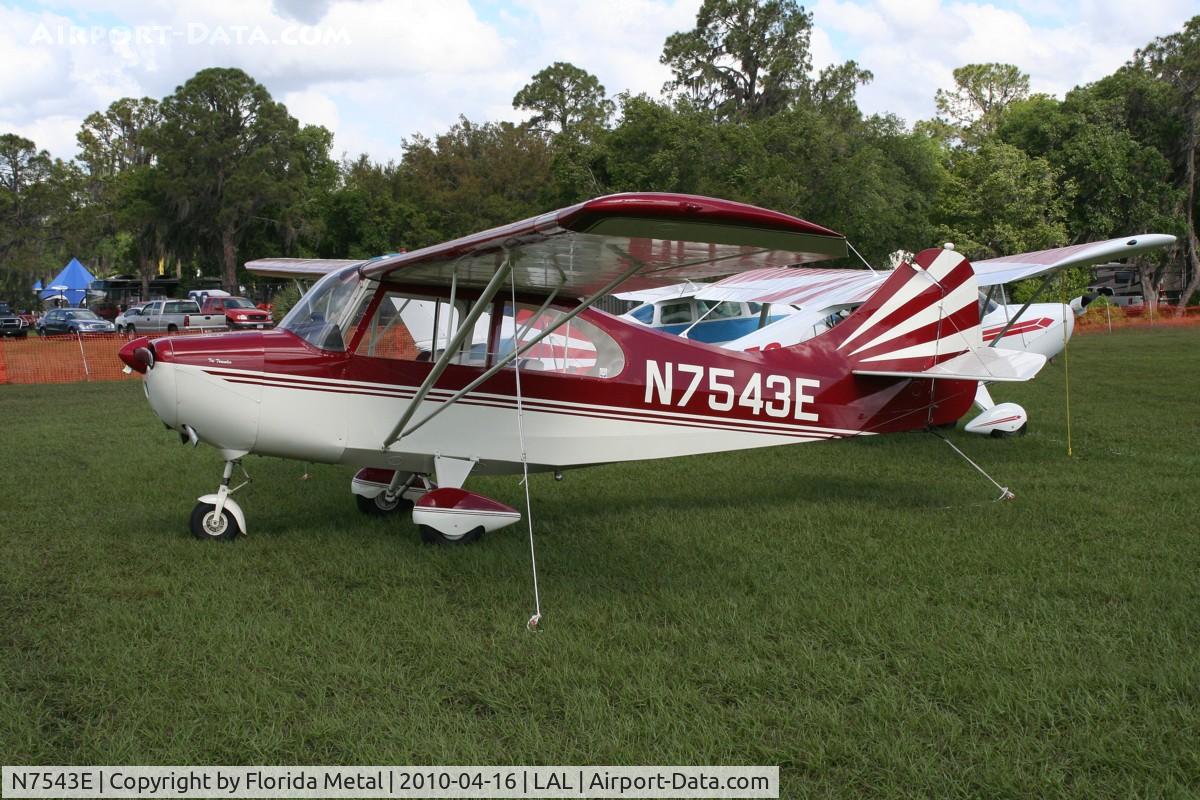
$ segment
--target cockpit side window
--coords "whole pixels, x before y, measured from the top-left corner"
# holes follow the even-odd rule
[[[650,325],[653,322],[654,308],[653,304],[646,304],[633,310],[630,314],[632,318],[644,324]]]
[[[458,326],[464,304],[458,301],[452,309],[447,299],[416,296],[405,292],[385,291],[369,320],[365,320],[365,327],[355,349],[356,355],[396,360],[431,361],[444,350]],[[480,334],[486,342],[486,328]],[[456,358],[456,363],[462,363],[462,358]]]
[[[662,305],[660,313],[660,320],[661,324],[678,324],[692,322],[694,318],[694,314],[691,301],[683,301],[681,302],[666,304]]]
[[[496,351],[492,355],[492,362],[510,355],[514,349],[530,345],[519,358],[520,369],[567,375],[580,375],[602,378],[615,378],[624,368],[624,354],[619,344],[595,324],[579,316],[564,321],[567,311],[560,307],[543,308],[529,304],[517,303],[515,316],[511,302],[505,302],[496,341]],[[533,340],[545,333],[535,345]]]

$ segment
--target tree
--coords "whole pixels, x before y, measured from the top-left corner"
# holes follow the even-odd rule
[[[281,228],[280,219],[272,217],[300,200],[307,188],[312,166],[305,152],[299,125],[282,104],[275,102],[265,88],[239,69],[211,68],[199,72],[162,101],[162,122],[154,143],[158,154],[162,191],[174,213],[181,240],[206,250],[217,248],[225,289],[238,292],[238,248],[250,232],[265,225]]]
[[[50,157],[46,151],[38,149],[33,141],[9,132],[0,136],[0,287],[9,297],[27,295],[38,275],[44,276],[63,254],[65,241],[73,229],[69,222],[79,207],[79,171],[69,164]]]
[[[1171,162],[1158,148],[1177,139],[1169,116],[1170,98],[1163,85],[1144,72],[1126,68],[1092,85],[1072,90],[1062,102],[1041,95],[1011,104],[996,135],[1004,141],[1015,144],[1031,156],[1046,158],[1061,174],[1063,181],[1073,188],[1067,207],[1067,222],[1073,241],[1102,239],[1149,230],[1182,234],[1181,210],[1183,193],[1175,183]],[[1153,309],[1157,306],[1158,287],[1170,263],[1166,253],[1133,258],[1130,263],[1140,276],[1145,302]]]
[[[809,49],[813,17],[793,0],[703,0],[694,30],[672,34],[666,41],[660,61],[671,68],[674,77],[663,89],[687,98],[698,107],[711,110],[720,118],[761,117],[780,112],[797,99],[807,96],[811,63]]]
[[[164,213],[164,200],[159,173],[148,163],[127,168],[118,178],[113,187],[113,205],[117,224],[122,233],[132,238],[139,276],[141,281],[141,299],[150,298],[149,285],[156,275],[159,260],[165,257],[167,232],[170,221]]]
[[[812,99],[817,108],[826,113],[842,115],[848,113],[855,117],[859,115],[855,97],[858,87],[869,83],[874,77],[872,72],[862,68],[855,61],[851,60],[839,65],[830,65],[822,69],[812,89]]]
[[[123,98],[113,102],[104,113],[94,112],[86,117],[76,137],[80,150],[78,158],[93,178],[102,179],[121,173],[129,167],[152,164],[151,138],[161,119],[161,110],[158,101],[151,98]]]
[[[1185,282],[1178,313],[1182,314],[1188,300],[1200,287],[1200,240],[1197,235],[1196,217],[1200,212],[1197,190],[1197,150],[1200,145],[1200,16],[1195,16],[1188,21],[1180,32],[1157,39],[1135,55],[1133,64],[1174,89],[1174,114],[1180,121],[1184,134],[1169,152],[1181,169],[1180,181],[1184,194],[1181,211],[1185,221],[1185,240],[1183,250],[1192,274]]]
[[[11,133],[0,135],[0,221],[3,225],[3,236],[0,240],[0,257],[9,262],[17,252],[34,244],[34,238],[41,225],[45,211],[43,200],[44,188],[49,179],[53,162],[46,151],[37,149],[33,141]]]
[[[142,290],[141,297],[149,297],[149,284],[155,274],[158,261],[163,255],[163,233],[166,222],[163,212],[164,199],[156,178],[153,144],[161,119],[161,109],[158,102],[150,98],[123,98],[112,103],[104,113],[94,112],[85,119],[76,137],[80,147],[78,159],[87,170],[89,195],[92,203],[108,212],[98,216],[104,221],[99,235],[115,241],[129,239],[132,243]]]
[[[949,177],[939,198],[936,215],[938,238],[955,243],[957,249],[970,259],[978,259],[1061,246],[1067,242],[1066,211],[1074,188],[1070,183],[1061,183],[1061,172],[1045,158],[1030,156],[1014,146],[998,141],[985,141],[976,149],[959,148],[949,154]]]
[[[539,133],[508,123],[477,124],[462,118],[447,132],[433,139],[417,136],[404,142],[404,158],[396,173],[397,195],[412,212],[401,246],[421,247],[544,212],[551,205],[554,189],[552,181],[552,143]]]
[[[604,126],[614,111],[614,104],[607,96],[597,77],[569,63],[557,62],[539,72],[513,97],[513,107],[536,112],[529,122],[532,127],[547,133],[555,132],[574,135],[578,138],[588,138],[589,134]]]
[[[367,258],[385,253],[414,248],[423,233],[423,218],[404,193],[398,173],[400,169],[393,163],[375,164],[365,155],[354,161],[345,161],[340,165],[341,184],[332,191],[326,201],[325,220],[320,241],[320,253],[328,257],[351,258]]]
[[[953,70],[955,89],[950,91],[938,89],[935,95],[935,104],[941,116],[939,120],[954,127],[963,136],[976,139],[985,137],[994,132],[1006,107],[1012,102],[1027,97],[1029,92],[1029,77],[1012,64],[988,63],[966,65]]]

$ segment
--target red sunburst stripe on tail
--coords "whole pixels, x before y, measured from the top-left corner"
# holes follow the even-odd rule
[[[836,329],[842,337],[837,346],[854,365],[873,370],[922,371],[982,344],[979,322],[978,291],[972,268],[963,256],[953,251],[930,249],[919,253],[912,264],[902,263],[868,301]]]

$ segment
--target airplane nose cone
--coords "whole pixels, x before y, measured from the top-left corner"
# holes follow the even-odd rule
[[[153,367],[155,360],[154,351],[150,343],[149,337],[141,337],[127,343],[119,350],[118,355],[122,362],[135,371],[144,374]]]

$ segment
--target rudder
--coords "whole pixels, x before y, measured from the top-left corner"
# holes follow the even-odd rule
[[[969,261],[956,251],[932,248],[917,254],[912,263],[903,262],[869,299],[830,333],[838,337],[836,349],[845,354],[854,370],[921,372],[982,345],[977,282]]]

